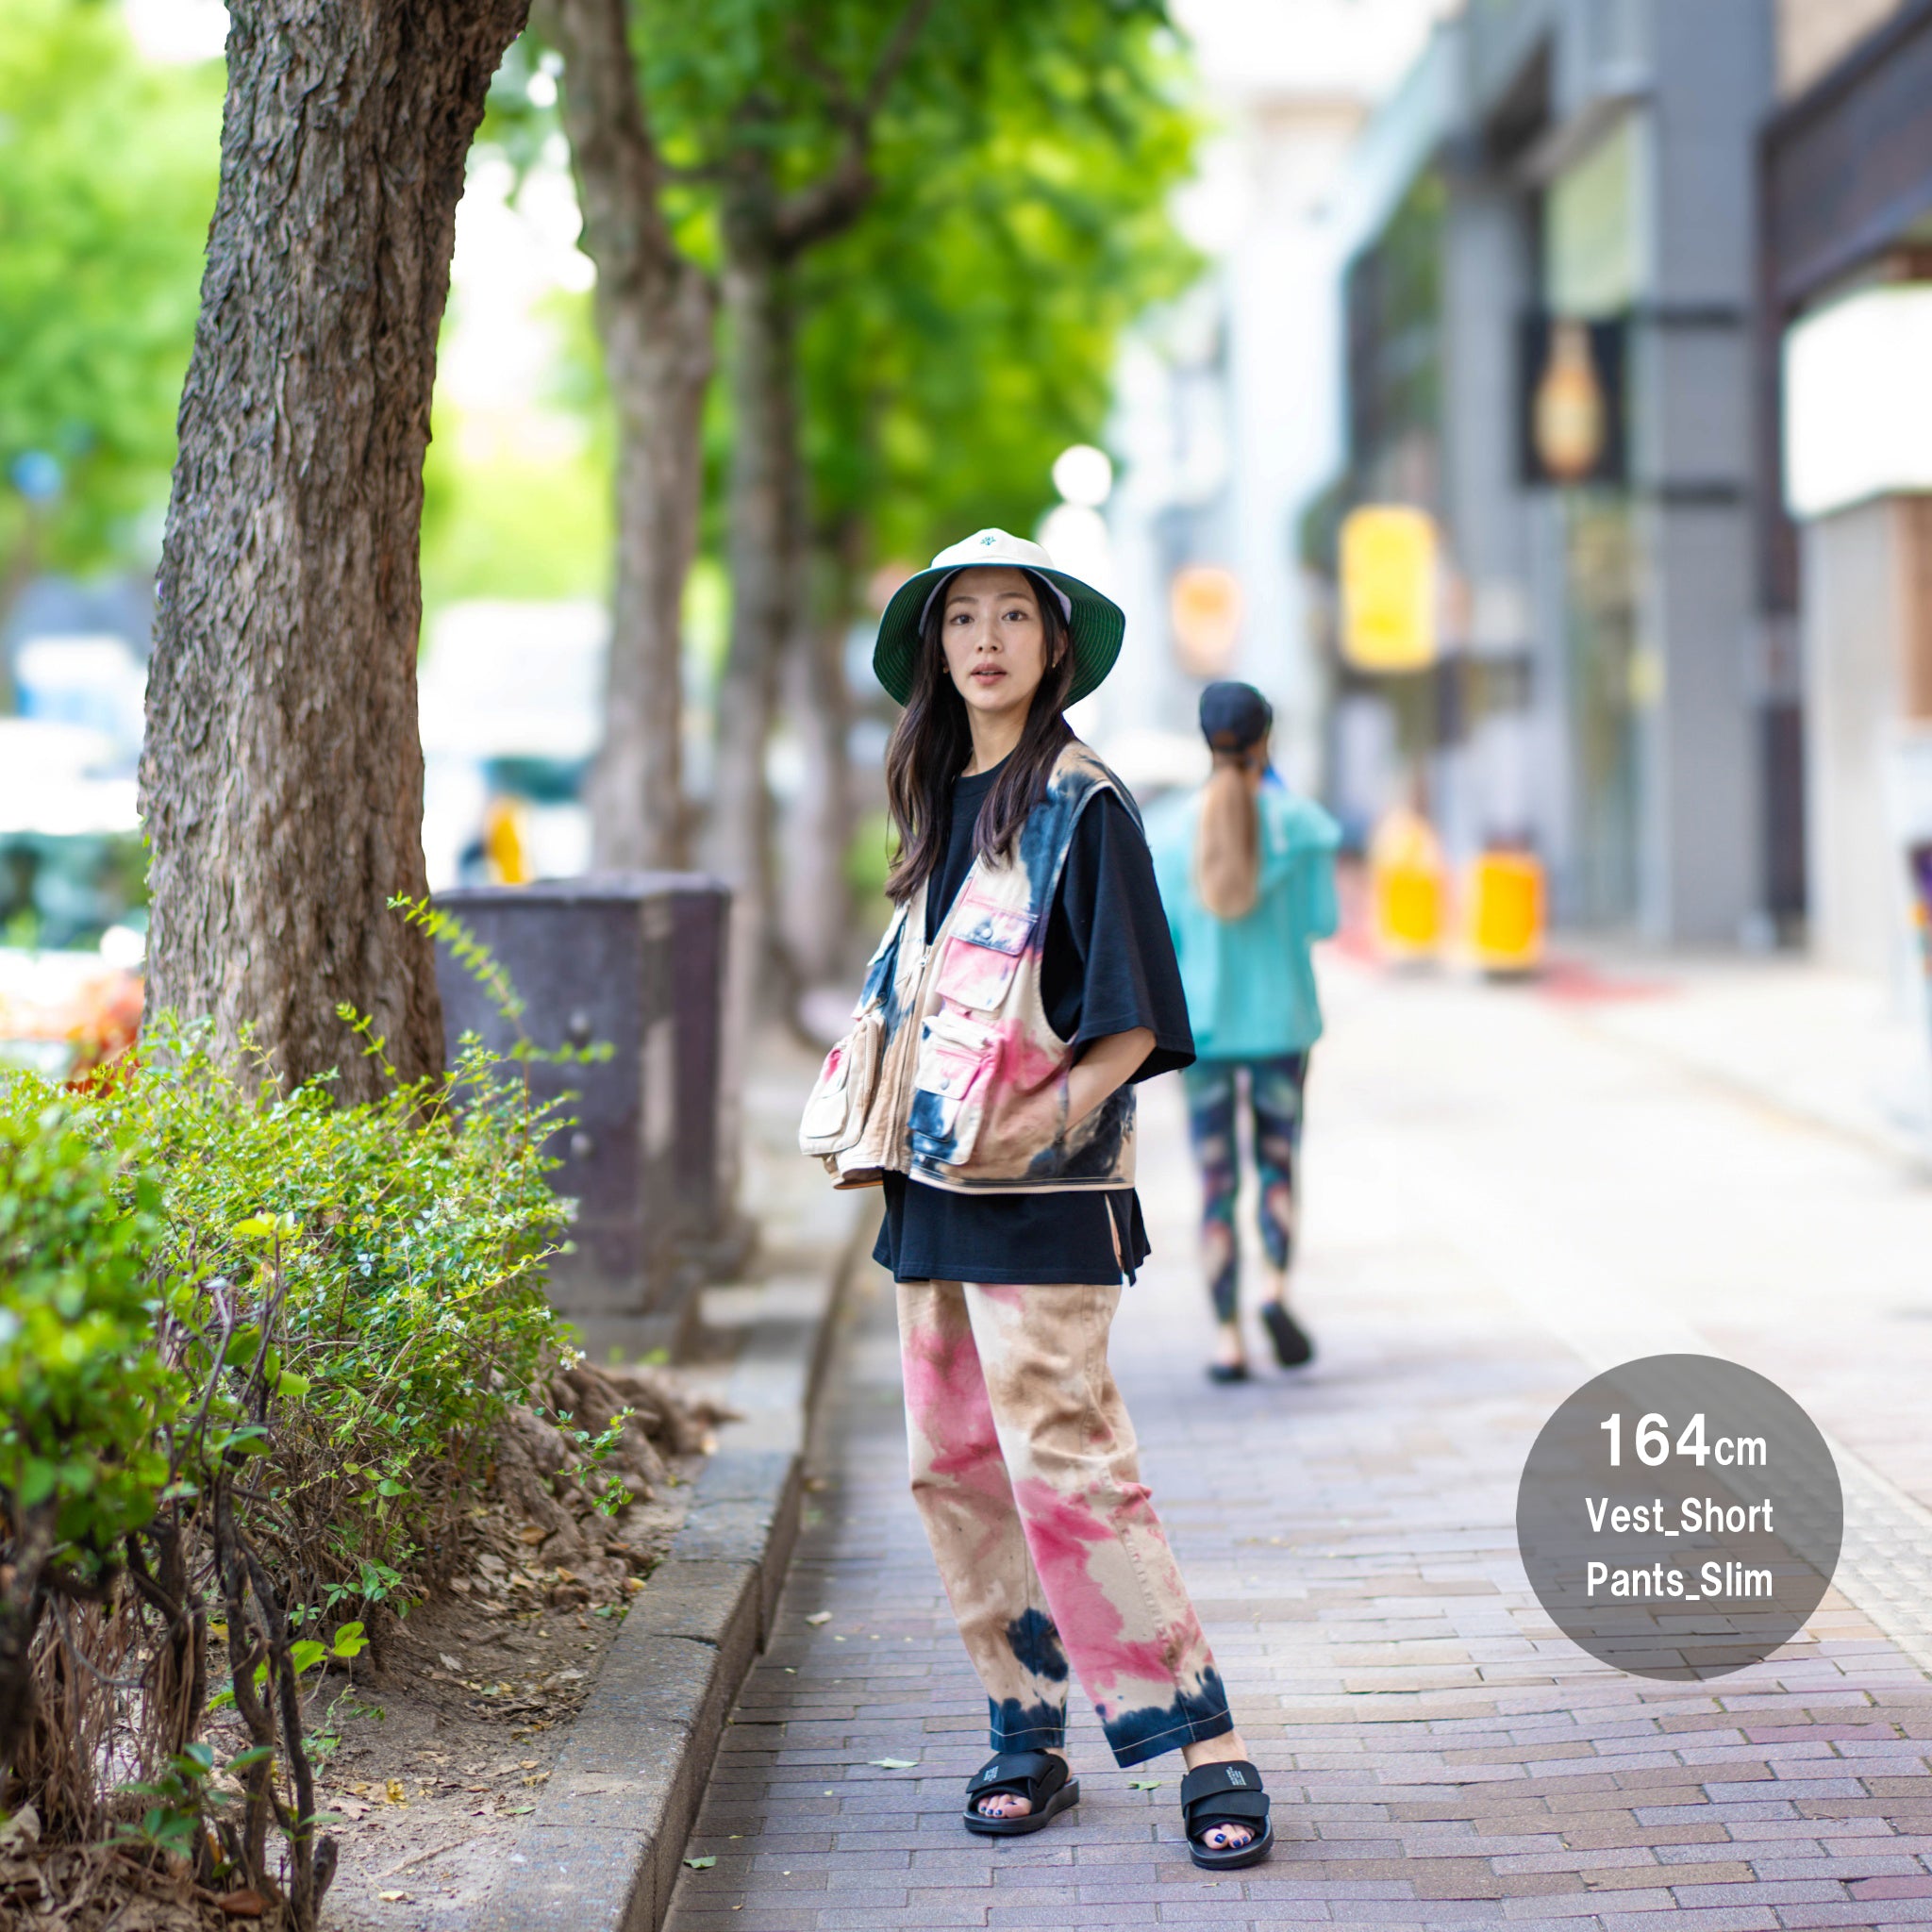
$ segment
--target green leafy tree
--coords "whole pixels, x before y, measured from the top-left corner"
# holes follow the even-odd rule
[[[116,8],[66,0],[0,0],[0,616],[35,568],[86,568],[128,553],[140,514],[163,503],[174,455],[176,403],[192,340],[202,253],[215,192],[222,92],[220,66],[162,68],[142,62]]]
[[[1190,166],[1196,125],[1185,103],[1185,69],[1156,17],[1116,21],[1070,9],[1058,37],[1032,47],[1022,85],[995,85],[977,103],[911,101],[875,160],[883,185],[863,224],[815,258],[802,281],[800,341],[810,604],[787,661],[786,703],[808,771],[788,823],[781,911],[786,955],[801,981],[835,974],[852,924],[844,864],[852,828],[842,641],[868,576],[889,558],[917,559],[988,524],[1027,532],[1050,503],[1049,467],[1069,442],[1102,439],[1121,331],[1149,305],[1177,293],[1200,266],[1166,216],[1167,198]]]

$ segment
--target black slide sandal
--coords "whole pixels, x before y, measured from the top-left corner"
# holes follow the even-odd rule
[[[1029,1834],[1044,1828],[1057,1815],[1079,1803],[1079,1786],[1065,1759],[1042,1751],[1007,1753],[994,1757],[969,1780],[962,1821],[968,1832],[984,1836],[1013,1836]],[[974,1808],[978,1800],[997,1791],[1024,1797],[1033,1808],[1022,1817],[988,1817]]]
[[[1180,1792],[1184,1828],[1193,1864],[1204,1870],[1232,1870],[1258,1863],[1270,1857],[1274,1840],[1268,1798],[1257,1768],[1248,1760],[1202,1765],[1185,1774]],[[1225,1850],[1210,1849],[1200,1840],[1215,1825],[1243,1826],[1257,1834],[1247,1844]]]
[[[1314,1353],[1312,1341],[1284,1305],[1278,1302],[1262,1302],[1258,1310],[1270,1336],[1277,1360],[1282,1367],[1299,1367],[1311,1360]]]

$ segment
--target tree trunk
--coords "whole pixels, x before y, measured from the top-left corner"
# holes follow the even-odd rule
[[[742,1075],[767,980],[771,891],[770,822],[765,766],[777,664],[795,604],[793,582],[796,458],[789,276],[774,242],[761,164],[758,177],[741,187],[726,211],[724,300],[730,325],[733,439],[727,495],[727,551],[732,594],[727,657],[718,698],[708,861],[734,891],[724,1004],[720,1138],[724,1154],[724,1199],[735,1199],[741,1137]]]
[[[385,907],[390,894],[425,892],[416,675],[421,608],[418,542],[438,332],[447,292],[455,210],[490,77],[522,24],[527,1],[236,0],[231,11],[221,177],[194,347],[179,413],[179,451],[162,555],[141,790],[152,851],[149,1007],[214,1016],[219,1042],[232,1053],[245,1026],[287,1080],[340,1068],[341,1097],[362,1099],[384,1084],[335,1014],[338,1001],[371,1016],[403,1078],[435,1073],[443,1058],[432,943]]]
[[[784,948],[800,991],[841,979],[853,921],[845,864],[855,827],[848,747],[852,706],[845,672],[845,643],[849,622],[850,548],[842,534],[834,551],[820,555],[820,595],[803,597],[793,638],[787,649],[782,676],[787,716],[803,752],[803,779],[796,804],[786,813],[780,914]]]
[[[618,417],[617,539],[603,743],[591,786],[593,864],[606,869],[676,869],[686,862],[688,826],[682,771],[681,641],[683,593],[696,541],[702,490],[701,408],[712,372],[716,297],[710,277],[676,250],[659,204],[662,174],[631,54],[625,0],[551,0],[539,16],[565,59],[563,111],[582,208],[584,246],[598,268],[595,312]]]

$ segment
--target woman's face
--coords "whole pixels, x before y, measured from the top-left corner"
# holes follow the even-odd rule
[[[1046,671],[1046,632],[1032,585],[1020,570],[1005,567],[976,567],[960,571],[946,586],[941,633],[949,675],[969,708],[983,720],[1024,715]]]

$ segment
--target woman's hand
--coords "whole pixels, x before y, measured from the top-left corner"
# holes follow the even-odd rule
[[[1141,1027],[1092,1041],[1068,1073],[1068,1126],[1069,1131],[1138,1072],[1157,1043],[1152,1028]]]

